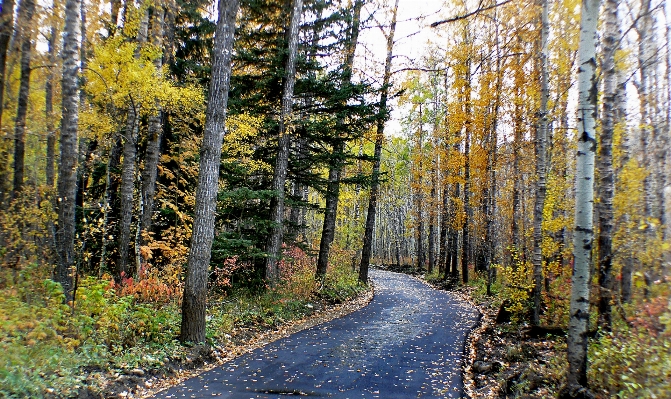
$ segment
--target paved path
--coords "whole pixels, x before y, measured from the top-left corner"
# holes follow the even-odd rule
[[[465,337],[477,321],[477,313],[473,307],[444,292],[435,290],[406,275],[372,269],[371,274],[376,294],[368,306],[349,315],[295,334],[249,353],[159,394],[157,398],[232,398],[239,399],[284,398],[288,396],[325,397],[348,399],[363,398],[398,399],[409,398],[459,398],[462,394],[461,364]]]

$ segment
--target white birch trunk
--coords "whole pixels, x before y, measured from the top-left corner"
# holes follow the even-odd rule
[[[548,8],[548,0],[540,0],[541,14],[541,29],[539,63],[540,61],[540,80],[541,94],[538,124],[536,132],[536,171],[537,183],[534,210],[533,257],[534,279],[534,301],[533,324],[540,325],[541,292],[542,288],[542,231],[543,211],[546,193],[547,153],[547,138],[548,122],[547,107],[549,94],[548,79],[548,35],[549,31]]]
[[[577,392],[587,387],[587,337],[589,317],[590,276],[591,256],[593,239],[594,170],[595,162],[596,140],[595,132],[597,110],[596,106],[597,96],[596,61],[597,23],[599,13],[599,0],[583,0],[581,8],[580,37],[578,56],[578,85],[579,95],[577,115],[578,129],[578,147],[576,165],[576,199],[574,241],[574,268],[572,278],[572,290],[571,294],[569,328],[567,340],[568,352],[568,378],[567,389]]]

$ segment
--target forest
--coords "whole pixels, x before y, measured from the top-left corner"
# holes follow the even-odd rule
[[[469,340],[475,354],[464,367],[469,397],[671,398],[671,48],[671,5],[662,0],[436,0],[434,12],[412,14],[409,0],[2,0],[0,16],[0,397],[108,397],[115,389],[129,397],[141,397],[140,384],[151,390],[154,376],[174,377],[181,369],[196,369],[265,332],[371,294],[369,271],[376,267],[412,274],[477,306],[484,317]],[[407,56],[407,24],[419,28],[418,56]],[[497,339],[504,353],[495,355]]]

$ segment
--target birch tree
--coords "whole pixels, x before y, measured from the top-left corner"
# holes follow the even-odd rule
[[[549,94],[548,79],[548,38],[549,28],[547,0],[540,0],[540,52],[539,56],[540,78],[540,107],[538,113],[538,125],[536,131],[536,195],[534,209],[533,257],[534,291],[534,300],[533,325],[540,325],[540,318],[543,262],[541,245],[543,236],[542,227],[546,190],[547,158],[547,146],[548,112],[547,107]]]
[[[207,279],[214,233],[214,218],[216,207],[222,142],[224,133],[231,73],[231,61],[235,27],[235,21],[239,6],[239,0],[218,0],[218,18],[213,49],[212,76],[210,83],[204,135],[200,153],[200,163],[194,215],[193,230],[183,294],[180,341],[199,343],[205,341]]]
[[[576,162],[576,198],[574,240],[574,269],[572,277],[572,288],[570,302],[569,324],[567,341],[568,369],[568,380],[565,389],[569,396],[576,397],[583,396],[587,386],[587,354],[589,311],[591,254],[593,239],[594,165],[595,161],[596,141],[595,133],[597,108],[596,50],[597,28],[600,0],[583,0],[581,7],[580,38],[578,54],[578,107],[577,112],[578,132],[578,146]]]

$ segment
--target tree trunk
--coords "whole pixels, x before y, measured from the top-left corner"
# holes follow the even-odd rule
[[[6,69],[7,54],[10,40],[14,29],[14,10],[15,0],[4,0],[2,6],[2,11],[0,14],[0,126],[2,121],[2,110],[4,106],[5,71]]]
[[[53,66],[48,69],[45,84],[45,116],[47,133],[46,163],[45,167],[46,183],[48,187],[53,188],[55,181],[55,157],[56,133],[54,124],[53,105],[53,92],[54,70],[56,62],[56,50],[55,42],[57,34],[56,23],[51,28],[48,43],[48,55],[49,63]]]
[[[281,255],[281,247],[283,236],[284,202],[285,196],[285,185],[287,173],[289,149],[292,135],[291,118],[295,80],[295,65],[298,43],[298,36],[302,11],[303,0],[293,0],[290,23],[288,31],[288,51],[285,67],[284,82],[279,125],[278,148],[271,189],[276,193],[271,205],[271,217],[272,225],[266,248],[267,255],[265,269],[265,277],[267,282],[272,285],[278,281],[279,277],[278,262]]]
[[[131,97],[131,102],[128,108],[123,147],[123,158],[121,176],[120,199],[119,248],[119,272],[127,278],[135,275],[137,271],[129,261],[131,234],[131,228],[133,213],[134,197],[137,163],[137,148],[139,132],[140,114],[140,106]],[[148,13],[146,10],[141,17],[139,28],[136,40],[138,47],[136,51],[136,59],[139,55],[140,47],[147,41],[148,29]]]
[[[470,252],[469,224],[472,217],[472,213],[470,203],[470,146],[472,125],[471,82],[471,61],[469,56],[466,62],[465,75],[464,77],[466,84],[464,88],[464,109],[466,121],[465,120],[464,155],[464,223],[462,227],[462,256],[461,260],[462,272],[462,280],[465,285],[469,282],[468,267]],[[465,42],[468,46],[471,43],[470,38],[470,33],[467,29],[465,32]]]
[[[162,121],[162,112],[159,104],[157,102],[156,109],[148,119],[148,137],[144,163],[144,167],[142,171],[141,212],[138,229],[141,235],[139,245],[145,244],[147,235],[151,229],[157,175],[163,126]],[[158,48],[162,48],[163,35],[164,11],[163,7],[159,6],[154,7],[152,26],[152,44]],[[156,69],[162,69],[162,58],[159,56],[155,62]],[[140,263],[146,262],[146,259],[141,259]],[[141,252],[136,244],[136,251]],[[142,267],[138,263],[137,268]]]
[[[365,226],[360,268],[359,271],[359,281],[365,284],[368,284],[368,275],[372,250],[373,235],[374,229],[378,196],[379,188],[379,179],[382,147],[384,139],[384,129],[388,111],[387,104],[391,74],[391,65],[393,57],[393,52],[394,38],[396,26],[396,18],[399,0],[395,0],[395,4],[392,13],[392,18],[389,32],[386,37],[387,41],[385,66],[382,89],[380,97],[380,114],[377,122],[375,141],[371,188]]]
[[[441,218],[439,240],[439,256],[438,263],[439,275],[442,276],[446,275],[448,256],[448,243],[449,209],[449,185],[446,184],[443,190],[443,193],[441,205]]]
[[[204,135],[200,153],[200,164],[195,206],[193,228],[183,295],[180,340],[184,342],[205,343],[207,278],[214,235],[214,225],[221,153],[224,132],[231,72],[231,60],[234,37],[236,16],[239,5],[238,0],[219,0],[218,7],[219,12],[214,42],[211,79],[210,83]]]
[[[79,105],[78,65],[79,27],[78,23],[80,0],[66,0],[65,7],[65,22],[63,44],[62,114],[58,187],[58,223],[56,234],[58,261],[54,275],[54,280],[62,284],[67,301],[71,301],[73,296],[74,282],[74,272],[75,206],[77,167],[77,144]]]
[[[568,360],[567,389],[571,391],[579,387],[587,387],[587,338],[589,317],[590,277],[591,255],[593,240],[594,163],[596,146],[595,126],[596,122],[597,81],[596,76],[596,32],[599,9],[599,0],[583,0],[581,9],[578,80],[579,97],[578,102],[578,145],[576,165],[576,200],[574,242],[574,269],[572,277],[572,290],[571,294],[569,328],[567,340]]]
[[[20,63],[20,80],[17,109],[15,124],[14,151],[14,169],[13,196],[17,196],[22,191],[24,182],[25,142],[26,117],[27,113],[31,70],[30,66],[32,50],[32,20],[35,9],[35,2],[32,0],[22,0],[19,7],[19,17],[18,15],[21,58]]]
[[[319,281],[325,277],[327,270],[330,247],[335,235],[335,226],[339,196],[340,177],[342,169],[342,158],[344,155],[344,142],[339,139],[334,148],[334,159],[329,171],[325,213],[317,265],[316,277]],[[358,42],[361,8],[362,10],[363,0],[357,0],[354,5],[353,10],[352,21],[346,50],[345,61],[344,84],[347,85],[351,82],[352,71],[355,53]],[[336,122],[341,126],[345,123],[340,119]]]
[[[548,8],[547,0],[540,0],[541,11],[540,22],[540,28],[541,32],[539,61],[540,65],[540,108],[538,114],[538,125],[536,131],[536,192],[534,208],[533,259],[534,291],[534,308],[532,322],[536,326],[540,324],[541,294],[543,286],[542,249],[542,243],[543,233],[542,229],[543,215],[546,193],[548,112],[547,107],[549,94],[548,79],[548,35],[549,31]]]
[[[611,302],[613,298],[612,257],[613,213],[614,183],[614,178],[612,148],[614,130],[617,123],[617,112],[615,106],[615,100],[618,88],[615,55],[619,34],[618,0],[605,0],[605,30],[603,38],[603,56],[602,63],[603,85],[603,101],[601,131],[599,139],[598,166],[599,173],[598,190],[599,199],[598,204],[598,213],[599,233],[597,238],[598,246],[598,278],[600,287],[598,308],[599,312],[599,326],[605,331],[610,331],[612,323],[611,310]]]

